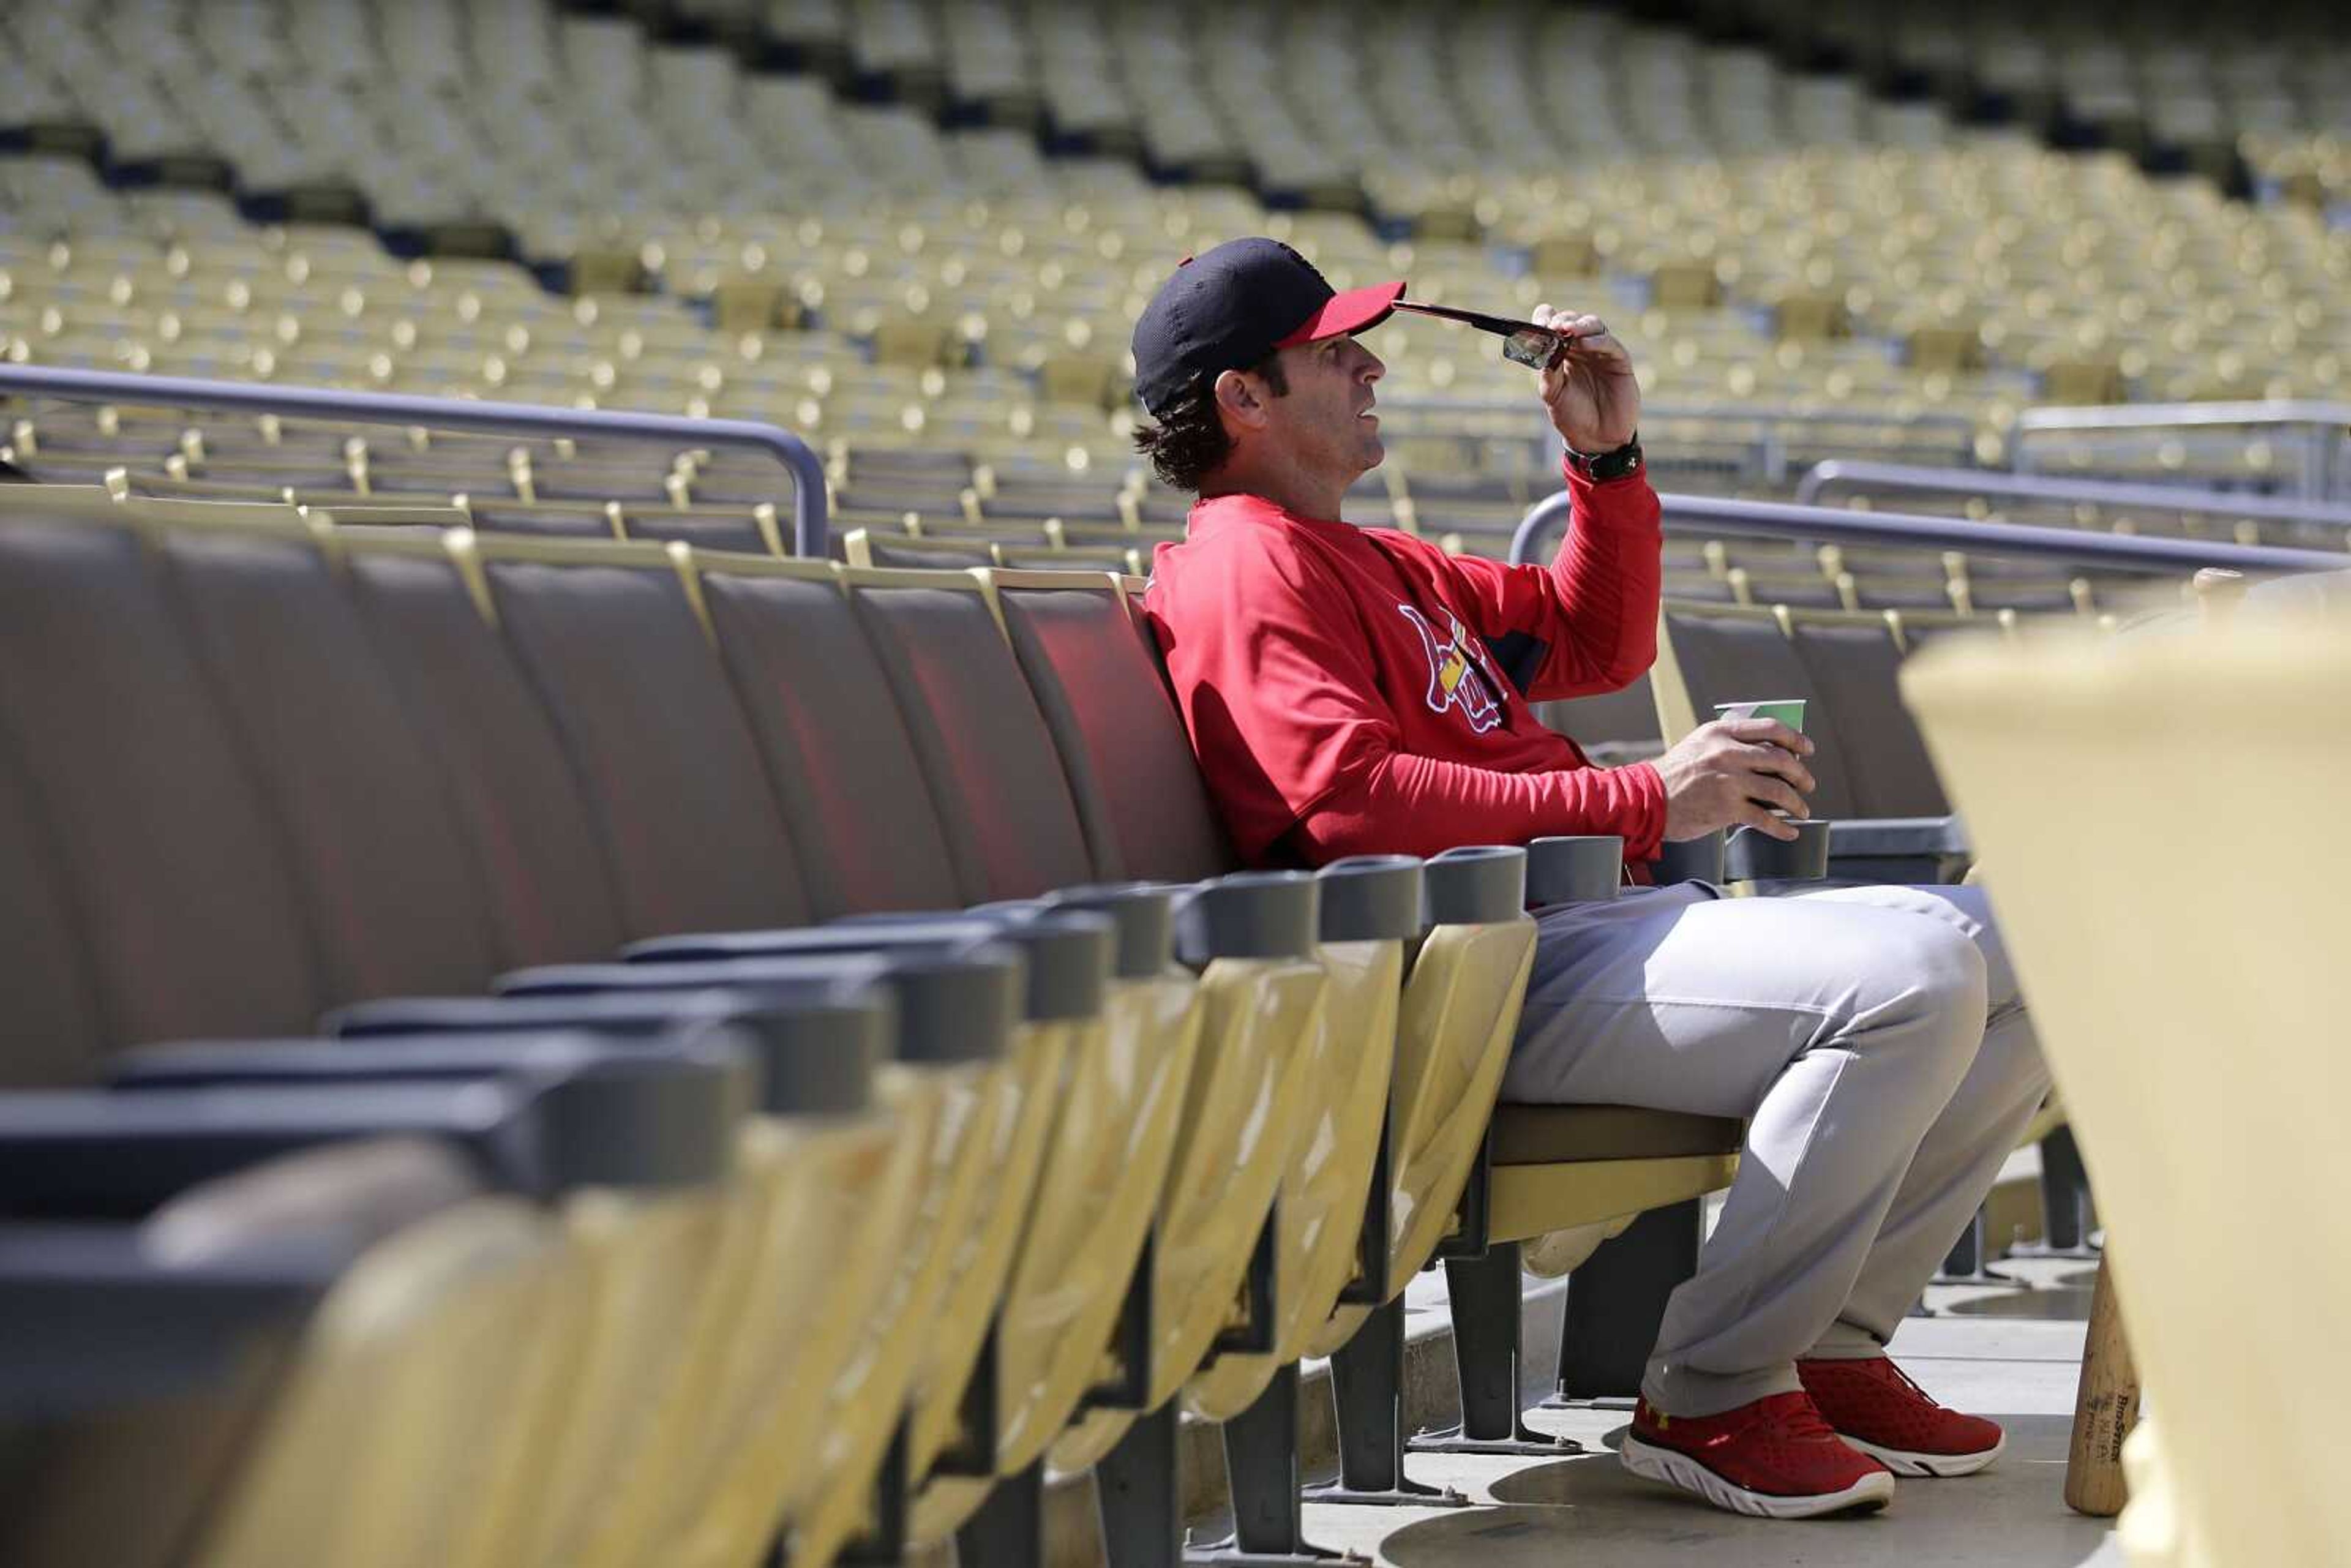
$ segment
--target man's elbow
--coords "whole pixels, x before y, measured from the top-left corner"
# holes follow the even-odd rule
[[[1653,621],[1640,632],[1628,638],[1616,648],[1604,671],[1612,690],[1620,689],[1630,685],[1647,673],[1655,664],[1657,652],[1656,637]]]
[[[1366,812],[1325,802],[1302,815],[1287,835],[1299,858],[1310,865],[1318,867],[1353,855],[1397,852],[1392,828],[1387,832]]]

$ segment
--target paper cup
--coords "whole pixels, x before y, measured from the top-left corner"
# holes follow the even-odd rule
[[[1778,721],[1798,733],[1803,733],[1806,699],[1770,699],[1715,705],[1718,718],[1765,718]]]

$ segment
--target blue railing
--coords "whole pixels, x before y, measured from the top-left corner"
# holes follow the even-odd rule
[[[795,552],[815,559],[826,557],[829,542],[828,502],[822,462],[805,439],[779,426],[754,422],[482,401],[0,363],[0,394],[49,397],[76,402],[120,402],[156,407],[199,408],[356,423],[579,439],[598,436],[678,443],[681,447],[737,447],[767,452],[790,473],[793,482],[792,509]]]

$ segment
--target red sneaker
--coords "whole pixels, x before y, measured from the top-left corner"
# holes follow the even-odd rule
[[[1873,1356],[1855,1359],[1801,1359],[1796,1364],[1802,1385],[1829,1425],[1855,1447],[1883,1462],[1898,1475],[1943,1478],[1970,1474],[1988,1467],[2004,1450],[2004,1433],[1995,1422],[1945,1408],[1923,1391],[1886,1357]]]
[[[1895,1479],[1886,1467],[1840,1439],[1803,1393],[1773,1395],[1718,1415],[1699,1417],[1667,1416],[1641,1400],[1623,1443],[1620,1460],[1633,1473],[1689,1491],[1727,1511],[1762,1518],[1796,1519],[1881,1507],[1892,1498]]]

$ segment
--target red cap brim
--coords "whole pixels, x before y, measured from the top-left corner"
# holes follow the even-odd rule
[[[1336,293],[1298,328],[1277,341],[1275,348],[1285,348],[1324,338],[1353,333],[1378,324],[1389,315],[1406,287],[1405,280],[1396,280]]]

